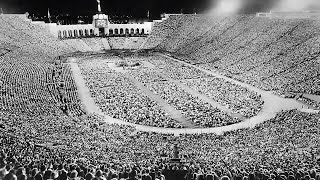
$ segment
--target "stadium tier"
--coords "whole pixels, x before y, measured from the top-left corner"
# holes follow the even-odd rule
[[[173,15],[161,22],[154,23],[151,34],[146,37],[95,37],[60,39],[53,37],[47,29],[24,19],[19,15],[0,15],[0,179],[9,180],[13,179],[58,180],[74,179],[139,180],[273,180],[320,180],[320,56],[320,19],[275,18],[257,17],[253,15],[215,16],[199,15]],[[178,148],[178,159],[174,147],[175,143]]]

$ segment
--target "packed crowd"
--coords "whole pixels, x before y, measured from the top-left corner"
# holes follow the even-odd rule
[[[200,70],[183,64],[184,63],[177,62],[162,56],[156,55],[150,57],[145,59],[149,62],[152,64],[163,74],[168,78],[175,80],[194,79],[212,77],[212,75],[206,73]]]
[[[121,60],[117,60],[115,61],[116,65],[119,62],[124,62],[128,65],[133,64],[138,64],[138,66],[124,68],[131,77],[142,83],[156,82],[161,81],[167,81],[167,78],[160,72],[158,70],[156,66],[148,61],[150,57],[143,53],[144,54],[134,53],[123,53],[121,56]]]
[[[72,72],[71,73],[71,68],[69,64],[64,64],[62,68],[62,72],[61,73],[60,78],[55,79],[54,83],[55,82],[62,83],[58,86],[60,86],[60,93],[62,96],[62,103],[66,105],[66,110],[68,115],[75,116],[80,116],[84,114],[85,114],[84,109],[82,106],[82,103],[79,96]]]
[[[0,70],[1,82],[1,94],[0,99],[1,105],[0,107],[1,111],[5,111],[15,113],[27,113],[31,115],[42,115],[49,114],[52,112],[56,112],[57,110],[56,102],[49,92],[46,87],[46,74],[50,66],[45,64],[40,64],[34,60],[34,56],[29,56],[30,53],[19,50],[15,51],[2,56],[3,60],[0,63]],[[39,106],[39,103],[43,105]]]
[[[96,37],[94,38],[82,38],[81,40],[85,42],[92,50],[93,51],[97,52],[105,50],[104,43],[103,45],[102,38]]]
[[[0,178],[9,179],[23,175],[25,179],[32,177],[36,179],[96,179],[145,179],[147,175],[152,178],[181,179],[195,180],[208,178],[219,179],[281,179],[316,180],[320,177],[318,156],[320,155],[319,143],[319,114],[311,115],[293,110],[279,113],[275,118],[252,129],[246,129],[229,132],[223,135],[207,134],[199,134],[174,136],[170,134],[163,134],[136,132],[134,128],[129,126],[106,124],[96,115],[82,116],[77,123],[66,119],[67,124],[60,123],[62,128],[56,133],[49,132],[45,134],[48,129],[38,129],[39,134],[38,138],[12,133],[10,126],[3,130],[1,128],[0,143],[2,149],[0,161]],[[181,165],[170,164],[168,158],[173,157],[172,144],[178,144],[179,157],[183,160]],[[30,125],[46,126],[48,121]],[[8,118],[4,124],[14,120],[14,118]]]
[[[5,40],[7,42],[17,46],[21,49],[28,50],[30,52],[37,53],[48,56],[52,58],[56,57],[62,54],[68,53],[73,51],[73,48],[69,46],[50,35],[50,32],[46,29],[38,25],[33,24],[29,21],[23,19],[23,18],[19,17],[24,15],[2,15],[0,18],[1,25],[0,30],[1,34]]]
[[[122,54],[122,56],[111,56],[105,59],[91,57],[90,59],[80,60],[81,69],[92,94],[100,108],[110,116],[131,122],[146,125],[172,127],[180,127],[180,125],[174,125],[170,119],[161,123],[160,116],[155,120],[150,119],[150,121],[145,119],[147,111],[159,111],[151,114],[163,114],[160,107],[139,89],[130,79],[127,75],[142,83],[147,87],[155,94],[159,96],[175,109],[181,112],[186,119],[200,127],[216,127],[233,124],[241,121],[242,119],[231,116],[208,103],[204,102],[197,97],[187,92],[173,83],[175,80],[179,80],[186,85],[231,110],[231,113],[236,113],[244,117],[254,117],[261,109],[263,104],[260,95],[238,85],[233,84],[220,79],[214,78],[202,71],[175,61],[170,60],[162,56],[153,55],[146,56],[142,56],[135,54]],[[122,70],[125,72],[116,72],[110,67],[123,61],[124,58],[127,63],[140,63],[139,67],[131,68],[125,66]]]
[[[178,122],[173,119],[153,100],[145,94],[128,79],[124,74],[115,72],[111,69],[107,67],[110,60],[89,61],[84,61],[80,66],[88,87],[96,103],[98,104],[102,111],[114,118],[138,124],[161,127],[173,127],[178,128],[183,127]],[[108,69],[106,70],[100,70],[98,69]]]
[[[267,90],[271,90],[283,93],[289,92],[300,93],[308,93],[313,90],[311,94],[318,94],[313,85],[319,80],[319,67],[318,58],[320,50],[319,41],[319,21],[312,19],[302,19],[262,18],[251,15],[223,16],[213,18],[204,16],[201,17],[195,16],[182,15],[178,17],[171,17],[162,23],[160,27],[155,26],[151,35],[147,41],[146,46],[151,46],[161,51],[167,51],[173,53],[175,57],[190,63],[195,64],[208,70],[217,71],[222,74]],[[166,22],[170,22],[174,22],[172,27],[179,23],[179,28],[173,28],[165,26]],[[203,28],[203,22],[214,21],[209,27]],[[307,84],[306,85],[305,81],[313,82]],[[163,37],[159,34],[163,31]]]
[[[148,68],[144,68],[146,69],[137,70],[133,70],[129,72],[130,76],[134,77],[137,81],[144,83],[156,82],[161,81],[166,81],[168,80],[164,77],[163,77],[162,73],[161,73],[156,70],[155,70]]]
[[[299,97],[297,100],[301,101],[313,108],[318,109],[320,109],[320,102],[310,99],[306,97]]]
[[[141,49],[141,48],[146,40],[146,37],[108,37],[108,41],[110,45],[111,49]]]
[[[81,107],[81,103],[78,96],[76,87],[73,80],[71,71],[68,66],[62,67],[62,69],[57,69],[54,65],[37,62],[33,62],[35,57],[26,52],[19,50],[14,51],[2,56],[3,60],[0,65],[1,73],[1,95],[0,99],[1,105],[0,110],[15,113],[26,113],[32,116],[49,114],[54,113],[58,113],[62,110],[69,115],[80,115],[84,113]],[[42,105],[38,106],[40,102]]]
[[[239,78],[243,78],[245,80],[250,81],[258,86],[268,90],[271,89],[278,89],[283,91],[287,90],[289,86],[294,86],[306,80],[311,79],[319,75],[319,64],[316,59],[319,55],[319,37],[309,39],[301,44],[296,46],[294,50],[281,55],[268,61],[259,67],[252,70],[247,73],[248,75],[253,76],[257,76],[256,80],[250,80],[240,75]],[[261,82],[257,83],[259,79]]]
[[[16,133],[34,135],[36,132],[37,123],[47,120],[59,122],[63,125],[63,121],[71,115],[78,116],[85,114],[82,110],[70,69],[66,66],[62,67],[54,66],[55,62],[54,58],[62,54],[71,53],[73,49],[62,42],[52,37],[48,31],[41,27],[23,19],[20,15],[2,15],[0,18],[1,27],[0,28],[1,33],[0,40],[5,42],[0,45],[9,50],[8,53],[1,55],[0,59],[0,94],[1,92],[0,101],[1,120],[8,118],[14,118],[13,123],[6,123],[8,126],[17,127],[14,131]],[[22,127],[26,127],[25,131],[21,131]],[[53,128],[51,125],[46,128]]]
[[[236,123],[240,121],[240,119],[231,117],[231,116],[208,103],[204,102],[200,99],[191,95],[184,90],[182,88],[171,82],[156,82],[145,85],[150,89],[156,94],[160,95],[160,97],[167,101],[171,105],[178,110],[182,112],[183,116],[188,120],[201,127],[218,127],[232,124]]]
[[[222,79],[218,78],[204,78],[206,79],[187,80],[183,81],[183,83],[201,93],[226,106],[235,113],[238,113],[246,117],[252,117],[256,115],[262,108],[263,102],[260,95],[255,92],[249,90],[239,85],[233,84]]]
[[[296,86],[290,85],[289,86],[289,92],[299,92],[299,90],[301,90],[307,94],[311,94],[320,95],[320,75],[317,77],[315,77],[311,79],[307,80],[304,81],[300,83],[295,85]]]
[[[157,46],[161,42],[167,38],[167,36],[174,32],[174,31],[178,29],[179,25],[183,24],[184,23],[180,20],[180,16],[175,15],[171,15],[170,18],[164,21],[160,22],[156,22],[154,25],[151,33],[146,40],[146,42],[143,46],[143,49],[152,49]]]
[[[91,47],[86,43],[85,44],[84,40],[77,38],[75,39],[66,39],[62,41],[69,46],[74,48],[74,51],[78,51],[83,52],[93,51]]]

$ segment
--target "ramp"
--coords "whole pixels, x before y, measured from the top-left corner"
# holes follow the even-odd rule
[[[110,50],[111,48],[107,39],[105,38],[101,38],[101,41],[103,45],[105,51],[106,50]]]

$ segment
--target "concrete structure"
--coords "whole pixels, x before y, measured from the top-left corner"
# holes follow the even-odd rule
[[[79,37],[100,36],[133,36],[148,35],[151,33],[153,22],[146,22],[142,24],[110,24],[107,19],[101,19],[97,18],[101,15],[94,15],[94,19],[92,24],[65,25],[59,25],[52,23],[47,24],[50,31],[53,36],[59,38],[72,38]],[[102,17],[108,17],[102,14],[101,13]]]
[[[93,20],[92,24],[66,25],[58,25],[54,23],[49,23],[48,26],[52,35],[58,38],[71,38],[79,37],[102,36],[136,36],[147,35],[151,33],[153,22],[145,22],[142,24],[110,24],[108,16],[102,13],[101,10],[100,0],[97,0],[98,6],[98,13],[93,16]]]
[[[92,36],[94,35],[94,31],[95,27],[90,24],[82,25],[58,25],[54,23],[49,23],[48,26],[52,35],[58,38],[66,38],[81,37],[85,37]]]

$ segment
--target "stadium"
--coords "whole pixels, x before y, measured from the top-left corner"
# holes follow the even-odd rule
[[[98,0],[98,14],[93,15],[93,23],[84,25],[58,25],[54,23],[34,22],[24,14],[0,14],[0,180],[26,179],[45,180],[50,179],[63,180],[67,179],[146,180],[291,180],[320,180],[320,15],[320,11],[287,12],[275,11],[253,14],[166,14],[163,19],[141,24],[112,24],[102,11]]]

